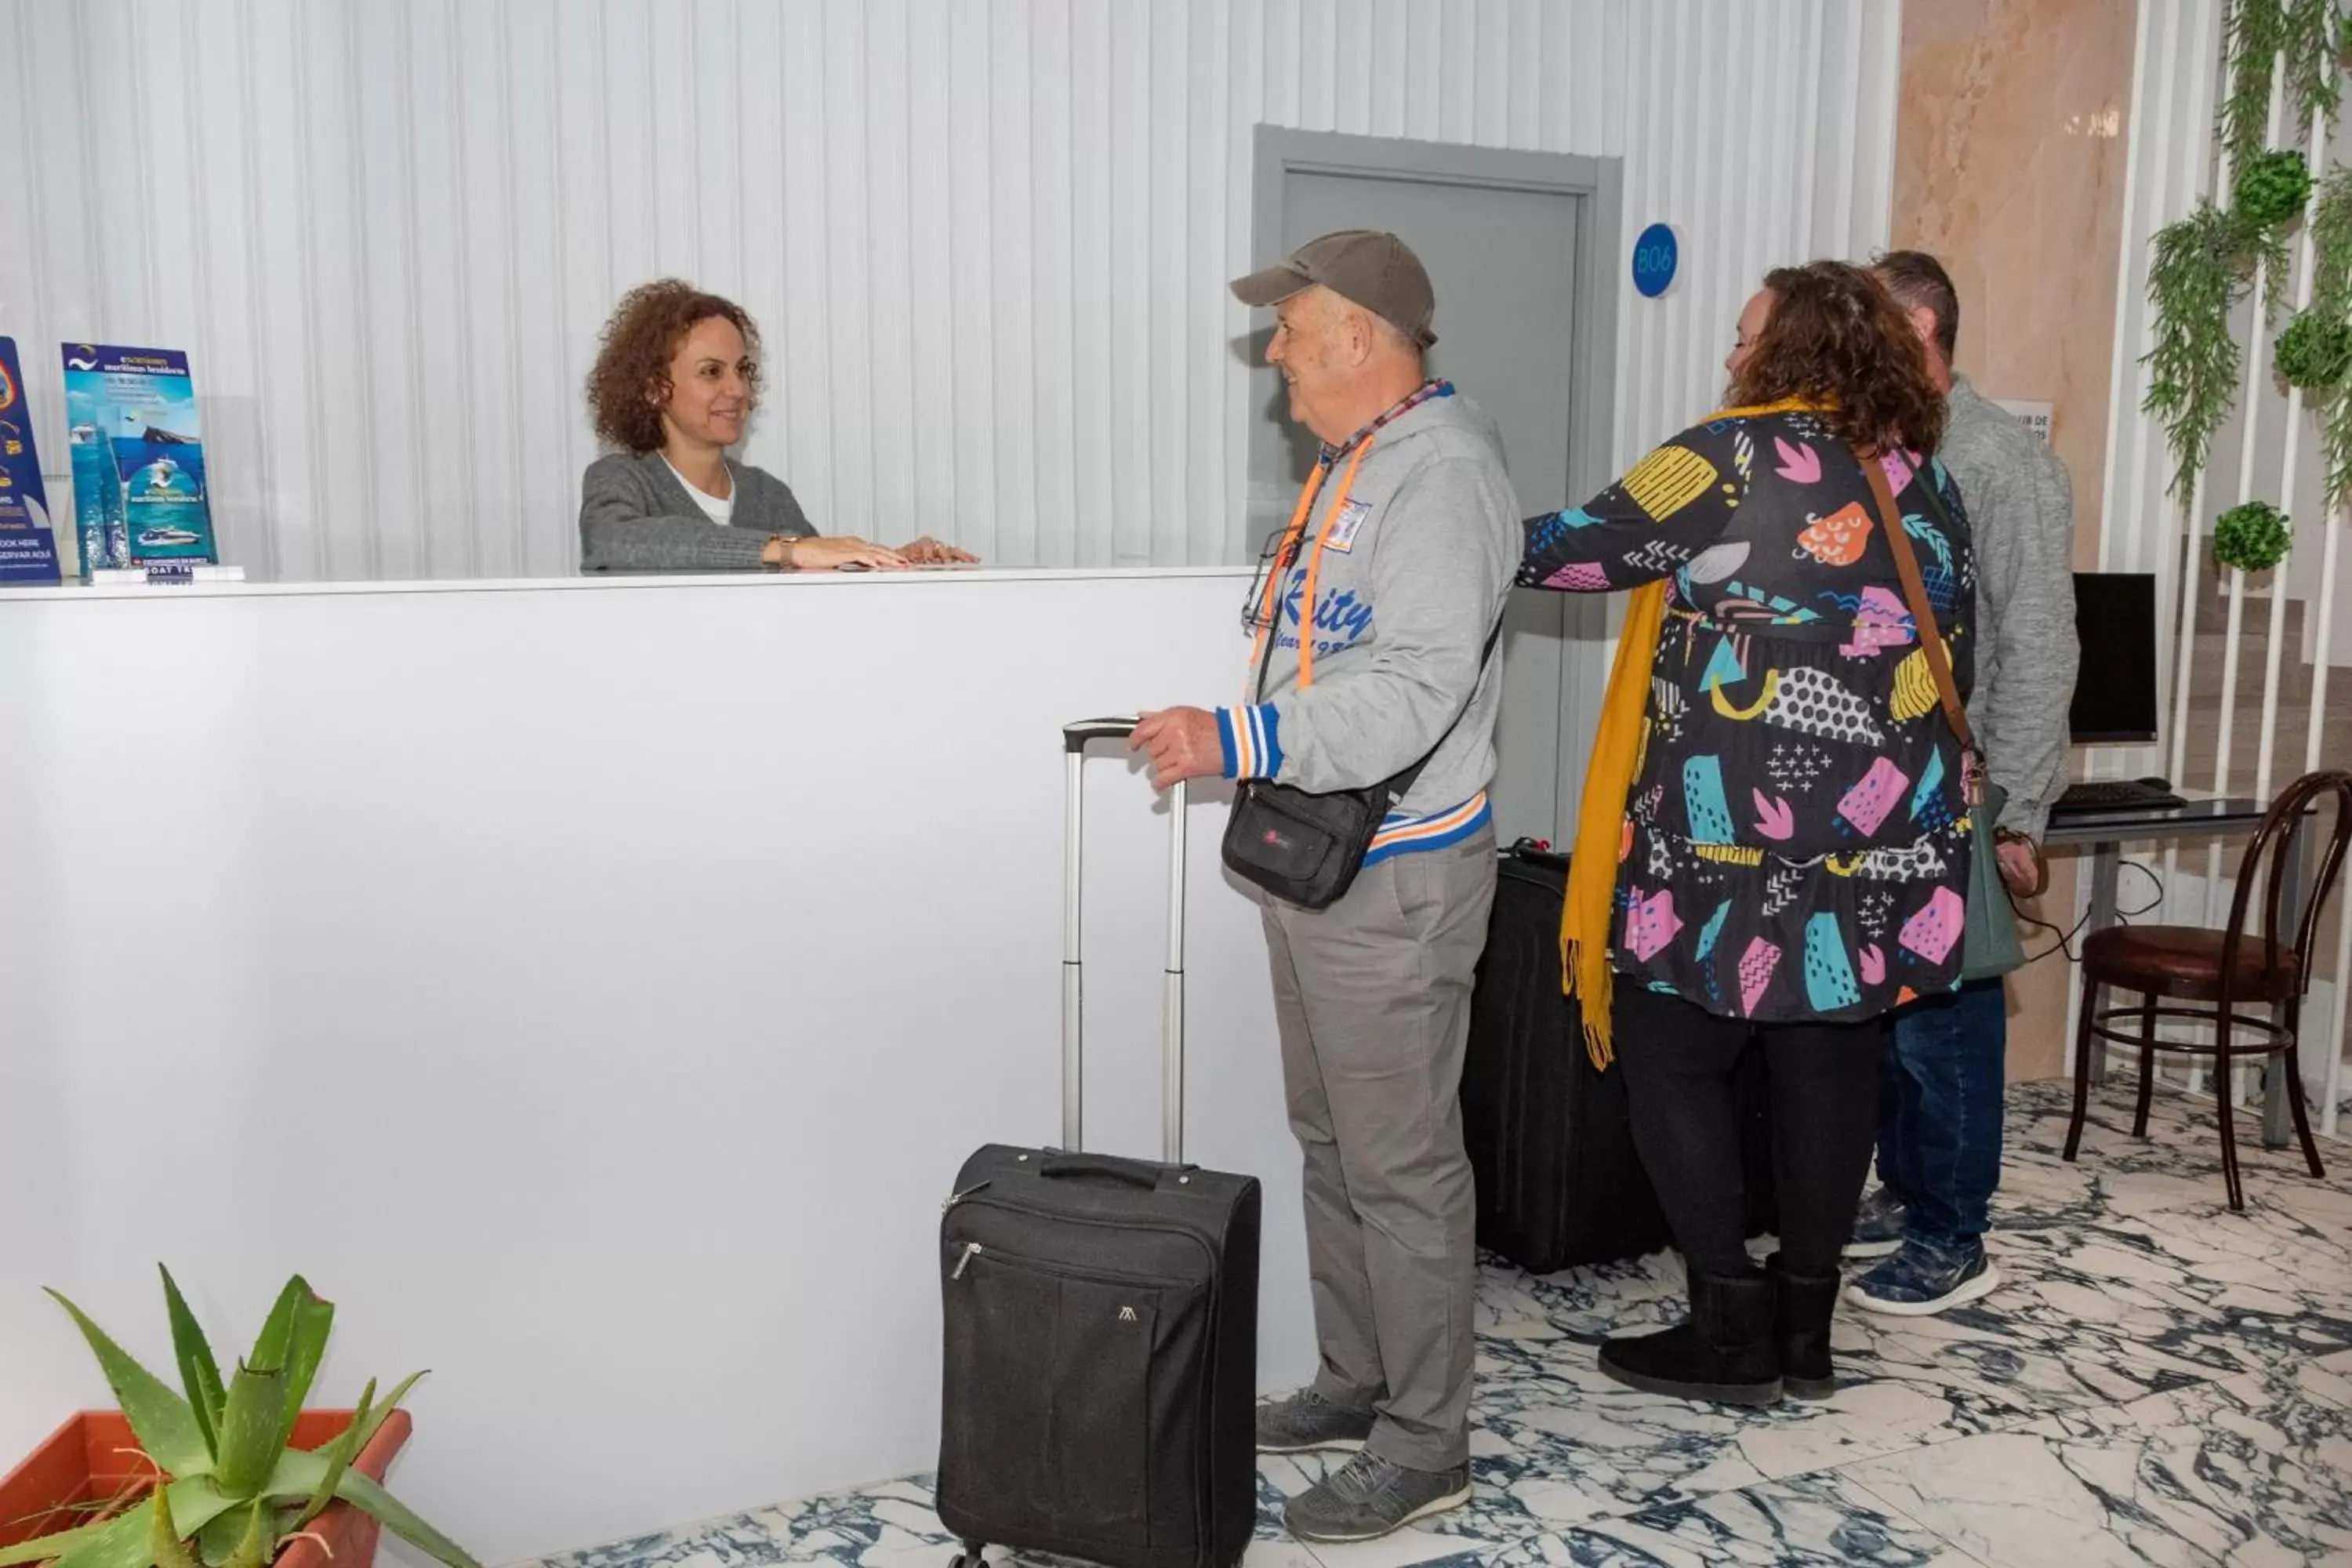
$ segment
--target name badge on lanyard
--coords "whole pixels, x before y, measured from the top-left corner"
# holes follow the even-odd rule
[[[1342,503],[1324,537],[1324,547],[1341,552],[1349,552],[1359,531],[1370,513],[1370,503],[1357,500],[1350,500]]]

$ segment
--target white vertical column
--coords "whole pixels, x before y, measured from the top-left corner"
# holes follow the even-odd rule
[[[2352,917],[2339,909],[2339,929],[2335,958],[2333,991],[2326,1037],[2327,1063],[2320,1120],[2321,1132],[2330,1137],[2336,1136],[2344,1075],[2343,1044],[2346,1027],[2347,995],[2352,995],[2352,984],[2347,982],[2352,975]],[[2327,554],[2331,563],[2334,559],[2337,517],[2331,513],[2328,521],[2329,535]],[[2311,718],[2315,734],[2325,710],[2315,702]],[[2333,597],[2333,578],[2322,588],[2324,597]],[[2324,641],[2319,647],[2322,671],[2328,654]]]
[[[2183,73],[2182,56],[2209,61],[2218,27],[2219,0],[2199,5],[2142,5],[2138,9],[2126,132],[2126,186],[2118,263],[2117,311],[2109,415],[2108,459],[2103,495],[2099,566],[2102,572],[2151,567],[2164,547],[2176,542],[2179,508],[2147,507],[2143,500],[2163,484],[2152,472],[2159,427],[2140,407],[2147,385],[2147,357],[2154,345],[2155,315],[2144,299],[2150,246],[2141,228],[2142,179],[2153,178],[2147,198],[2148,229],[2158,228],[2175,207],[2192,202],[2210,168],[2208,142],[2213,72]],[[2071,983],[2066,988],[2065,1047],[2070,1072],[2074,1067],[2082,987]],[[2189,156],[2173,154],[2174,126],[2198,126],[2194,172]],[[2067,928],[2074,929],[2087,907],[2089,878],[2077,876]],[[2105,776],[2095,750],[2083,759],[2085,777]],[[2126,771],[2145,772],[2161,764],[2152,755]]]
[[[2266,267],[2258,269],[2253,286],[2247,342],[2244,347],[2245,382],[2240,403],[2242,416],[2239,505],[2255,500],[2254,461],[2258,437],[2263,361],[2259,351],[2269,310],[2273,280]],[[2216,795],[2226,795],[2232,755],[2245,583],[2242,570],[2232,566],[2229,575],[2230,594],[2211,789]],[[2223,845],[2217,838],[2208,846],[2203,923],[2212,926],[2219,917]],[[2284,52],[2274,57],[2264,141],[2265,147],[2275,145],[2282,115],[2285,66]],[[2202,1063],[2192,1067],[2189,1075],[2189,1092],[2199,1093],[2204,1083]],[[2195,552],[2192,547],[2190,573],[2193,583]],[[2183,640],[2193,652],[2193,635]],[[2185,735],[2176,738],[2176,747],[2185,742]],[[2185,709],[2186,689],[2179,695]],[[2193,616],[2194,604],[2186,606]]]
[[[2258,752],[2255,794],[2267,801],[2272,792],[2287,588],[2284,572],[2273,570],[2262,720]],[[2280,487],[2282,510],[2291,504],[2294,493],[2304,403],[2303,388],[2295,384],[2288,390]],[[2313,191],[2307,199],[2296,249],[2294,308],[2298,313],[2310,305],[2315,285],[2315,259],[2311,216],[2318,200],[2317,167],[2314,167]],[[2306,156],[2315,166],[2324,160],[2329,131],[2323,112],[2314,110],[2309,128]],[[2310,732],[2315,746],[2319,733],[2315,709]],[[2263,335],[2257,323],[2255,348],[2259,349]],[[2250,360],[2259,362],[2260,354],[2250,352]]]
[[[2126,425],[2135,426],[2144,442],[2148,421],[2137,416],[2140,377],[2135,374],[2146,348],[2124,353],[2134,318],[2141,255],[2136,243],[2143,136],[2141,123],[2148,89],[2150,19],[2144,14],[2136,19],[2134,60],[2126,126],[2126,165],[2117,263],[2118,271],[2108,405],[2108,428],[2101,489],[2101,534],[2097,561],[2100,572],[2114,570],[2116,559],[2133,559],[2116,548],[2123,525],[2118,506],[2120,458],[2126,447]],[[2136,536],[2141,523],[2136,508],[2130,525]],[[2158,89],[2168,100],[2169,73]]]
[[[2341,510],[2325,501],[2323,481],[2323,545],[2304,772],[2314,771],[2320,767],[2333,647],[2334,616],[2342,520]],[[2339,912],[2339,929],[2332,975],[2332,994],[2326,1043],[2327,1060],[2319,1130],[2331,1138],[2336,1131],[2344,1068],[2343,1053],[2347,1001],[2352,995],[2352,916]]]
[[[2256,766],[2255,796],[2266,802],[2272,795],[2288,584],[2285,571],[2274,568],[2271,575],[2269,615],[2261,725]],[[2308,129],[2305,155],[2314,175],[2295,252],[2294,309],[2299,312],[2309,306],[2314,289],[2315,255],[2311,219],[2318,199],[2317,176],[2327,145],[2327,123],[2323,112],[2315,109]],[[2288,390],[2279,494],[2283,510],[2291,508],[2294,495],[2304,402],[2302,387],[2294,384]],[[2252,1092],[2256,1076],[2252,1065],[2240,1066],[2232,1089],[2233,1099],[2244,1103]],[[2310,734],[2315,738],[2320,732],[2320,710],[2315,706],[2308,714]],[[2259,360],[2263,336],[2258,321],[2250,358]]]

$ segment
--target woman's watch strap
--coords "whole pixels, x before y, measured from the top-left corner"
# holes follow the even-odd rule
[[[2035,869],[2035,884],[2024,893],[2025,897],[2039,897],[2047,890],[2049,879],[2049,865],[2041,845],[2027,834],[2010,827],[1997,827],[1995,834],[1996,844],[2019,843],[2025,845],[2032,857]]]

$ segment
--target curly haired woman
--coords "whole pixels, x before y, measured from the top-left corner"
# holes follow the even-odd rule
[[[1662,1334],[1607,1341],[1600,1363],[1619,1382],[1684,1397],[1753,1405],[1832,1391],[1830,1336],[1841,1258],[1874,1142],[1879,1062],[1895,1006],[1957,984],[1971,848],[1963,745],[1938,703],[1931,660],[1887,535],[1890,501],[1963,692],[1969,684],[1975,569],[1958,492],[1933,454],[1945,416],[1918,339],[1901,310],[1866,271],[1837,262],[1773,270],[1740,317],[1727,408],[1668,441],[1585,506],[1530,520],[1522,584],[1567,591],[1634,590],[1588,773],[1562,934],[1595,1059],[1622,1058],[1636,1143],[1689,1269],[1690,1321]],[[1766,1053],[1780,1252],[1759,1272],[1748,1258],[1734,1068],[1750,1047]]]
[[[618,451],[595,459],[583,475],[581,524],[583,571],[676,571],[869,569],[968,562],[974,557],[927,538],[895,551],[856,537],[819,537],[786,484],[763,470],[730,460],[725,450],[741,438],[759,390],[758,330],[740,306],[674,279],[643,284],[624,296],[605,327],[585,391],[597,436]]]

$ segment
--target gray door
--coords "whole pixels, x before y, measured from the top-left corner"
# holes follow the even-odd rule
[[[1570,504],[1570,479],[1580,209],[1592,198],[1570,191],[1478,184],[1412,173],[1280,167],[1280,244],[1259,243],[1261,265],[1332,229],[1358,227],[1392,230],[1412,247],[1430,273],[1436,299],[1432,374],[1447,378],[1497,422],[1523,516]],[[1568,634],[1595,617],[1570,595],[1520,590],[1506,616],[1494,807],[1502,843],[1524,835],[1566,844],[1587,734],[1562,729],[1575,658],[1594,657]],[[1314,459],[1315,438],[1289,421],[1278,378],[1260,363],[1251,446],[1251,544],[1254,554],[1284,523]],[[1260,331],[1252,344],[1261,354],[1269,331]]]

